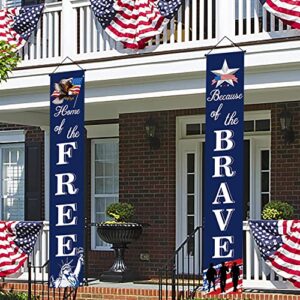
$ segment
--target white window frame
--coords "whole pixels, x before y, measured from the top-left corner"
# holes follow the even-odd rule
[[[23,220],[25,219],[25,144],[23,143],[11,143],[13,144],[7,143],[4,144],[0,144],[0,195],[1,199],[0,204],[0,217],[2,220],[3,212],[3,201],[4,199],[2,182],[3,178],[3,169],[2,160],[3,150],[6,149],[19,148],[23,148],[24,157],[23,159],[24,163],[23,167],[24,177],[24,181],[23,200],[23,205],[24,203],[23,212],[23,218],[20,219]],[[15,219],[11,219],[10,221],[16,221]]]
[[[95,145],[99,143],[117,143],[119,146],[119,138],[105,138],[103,139],[93,139],[91,142],[91,222],[94,223],[96,222],[95,217],[95,192],[94,194],[95,188]],[[104,251],[113,251],[110,246],[111,245],[101,246],[97,246],[96,243],[96,227],[92,225],[91,230],[91,250]],[[119,198],[119,192],[118,194],[114,194],[114,196]]]
[[[0,151],[0,164],[1,162],[0,169],[0,198],[1,196],[0,203],[0,218],[2,218],[3,208],[2,201],[3,197],[2,188],[2,149],[4,148],[8,148],[19,147],[22,145],[24,148],[24,173],[25,171],[25,131],[23,130],[7,130],[5,131],[0,131],[0,146],[1,150]],[[24,217],[25,215],[25,186],[24,188]]]

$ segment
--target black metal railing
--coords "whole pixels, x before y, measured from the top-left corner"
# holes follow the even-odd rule
[[[50,278],[45,278],[44,273],[45,275],[44,269],[48,269],[49,261],[47,261],[44,265],[40,266],[34,266],[28,259],[28,300],[75,300],[77,293],[77,288],[50,288],[49,282]],[[36,275],[41,273],[41,277]]]
[[[164,267],[160,270],[159,283],[159,300],[168,300],[170,299],[175,300],[194,299],[196,293],[199,289],[202,283],[200,275],[201,275],[201,236],[201,230],[202,226],[198,226],[191,232],[183,243],[175,251],[172,257],[167,262]]]

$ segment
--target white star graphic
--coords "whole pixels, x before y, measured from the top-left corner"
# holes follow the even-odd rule
[[[218,70],[212,70],[211,72],[218,76],[227,75],[232,75],[236,73],[239,69],[240,68],[229,69],[228,66],[226,59],[225,59],[223,64],[222,69]],[[227,79],[223,80],[217,80],[217,82],[216,87],[220,86],[223,82],[227,82],[228,83],[232,86],[234,86],[233,80],[231,79]]]

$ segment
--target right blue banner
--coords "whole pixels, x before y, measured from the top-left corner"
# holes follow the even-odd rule
[[[206,93],[206,124],[205,147],[205,172],[204,227],[204,258],[203,263],[204,269],[203,274],[204,284],[203,289],[210,294],[239,293],[242,288],[243,260],[242,262],[243,250],[243,170],[244,94],[244,52],[230,52],[232,53],[213,54],[207,56]]]

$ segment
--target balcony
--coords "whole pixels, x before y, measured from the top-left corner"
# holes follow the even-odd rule
[[[124,49],[122,44],[114,41],[105,33],[91,11],[90,0],[65,0],[60,2],[47,3],[37,29],[21,52],[23,60],[22,67],[28,67],[46,65],[57,63],[67,56],[75,60],[80,61],[118,57],[128,54],[161,52],[188,49],[208,48],[214,46],[223,36],[228,36],[236,43],[254,44],[263,41],[269,41],[273,39],[285,39],[299,36],[299,31],[290,28],[262,8],[259,0],[183,0],[183,4],[176,17],[172,19],[161,35],[154,37],[143,50],[135,51]]]

